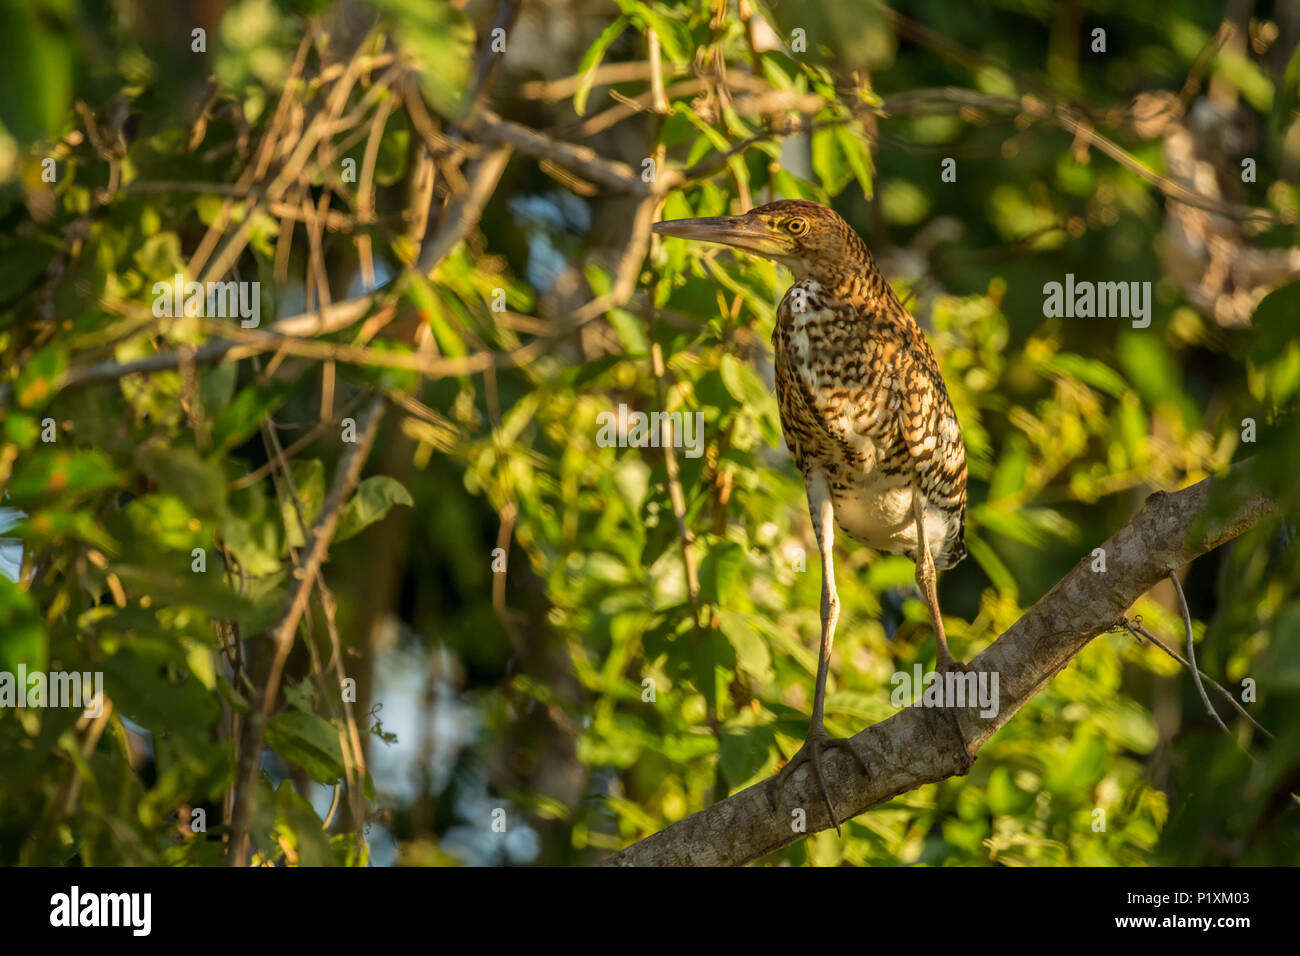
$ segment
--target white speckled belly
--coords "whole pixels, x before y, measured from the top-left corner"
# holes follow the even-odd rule
[[[901,478],[880,478],[875,482],[865,480],[851,490],[836,494],[833,501],[835,518],[842,531],[851,538],[877,550],[896,553],[914,551],[917,543],[912,488],[901,485]],[[951,530],[949,526],[951,516],[929,505],[926,511],[926,530],[931,552],[939,552]]]

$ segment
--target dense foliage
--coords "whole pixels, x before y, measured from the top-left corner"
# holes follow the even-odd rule
[[[1151,491],[1181,488],[1249,456],[1288,511],[1185,570],[1201,668],[1241,697],[1270,740],[1219,701],[1230,735],[1211,723],[1184,668],[1123,630],[1096,639],[982,750],[971,775],[920,789],[767,858],[766,863],[982,865],[1295,863],[1300,823],[1300,552],[1292,542],[1300,451],[1296,240],[1300,18],[1278,6],[1219,33],[1219,4],[1187,0],[1152,5],[1025,3],[784,3],[624,0],[613,3],[278,2],[82,4],[40,0],[0,10],[0,483],[11,528],[0,576],[0,670],[103,671],[105,716],[58,708],[0,708],[0,862],[35,864],[217,863],[238,778],[236,743],[317,521],[371,394],[387,395],[388,409],[299,627],[270,723],[250,833],[258,862],[591,862],[775,771],[805,734],[816,666],[820,577],[801,483],[782,443],[771,379],[772,315],[790,277],[769,263],[647,235],[650,220],[736,212],[778,195],[830,203],[859,230],[932,339],[970,452],[969,559],[940,578],[953,651],[969,660],[1132,515]],[[840,619],[827,710],[828,730],[842,736],[895,713],[893,675],[933,665],[934,639],[907,560],[844,543],[839,560]],[[237,319],[157,316],[155,283],[204,277],[260,282],[261,327],[241,336]],[[1150,322],[1046,315],[1045,286],[1070,276],[1094,282],[1151,282]],[[700,415],[699,448],[603,440],[623,410]],[[319,335],[264,337],[273,323],[380,284],[354,321]],[[1132,609],[1146,628],[1181,647],[1184,629],[1172,587],[1160,586]],[[515,150],[460,233],[456,220],[503,142]],[[431,236],[407,214],[432,159]],[[101,366],[175,355],[169,367],[123,376]],[[451,243],[426,273],[409,265],[443,237]],[[1168,198],[1178,187],[1201,196],[1199,207]],[[245,351],[204,354],[225,336]]]

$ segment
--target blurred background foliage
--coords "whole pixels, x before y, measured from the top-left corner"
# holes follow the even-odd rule
[[[374,388],[397,395],[325,570],[337,613],[313,599],[268,736],[253,842],[261,863],[586,864],[773,773],[804,736],[816,666],[819,577],[802,488],[780,438],[769,349],[774,307],[790,279],[772,264],[656,239],[640,263],[638,195],[679,171],[655,218],[726,214],[781,196],[829,202],[861,232],[935,345],[970,451],[969,559],[942,576],[941,599],[956,654],[970,660],[1157,491],[1184,487],[1249,456],[1288,512],[1184,570],[1202,668],[1238,694],[1253,681],[1251,711],[1271,740],[1222,706],[1230,736],[1209,721],[1185,670],[1122,632],[1099,636],[982,750],[971,775],[920,789],[770,856],[764,863],[988,865],[1288,864],[1300,857],[1300,568],[1293,540],[1299,463],[1299,193],[1300,11],[1294,4],[1204,0],[1052,2],[599,0],[313,2],[309,0],[2,0],[0,10],[0,348],[2,357],[0,669],[103,670],[112,713],[98,724],[70,710],[0,709],[0,862],[32,864],[217,863],[235,768],[229,723],[251,696],[233,648],[255,657],[287,594],[302,528],[269,467],[264,425],[299,448],[289,474],[310,525],[345,447],[334,424]],[[424,381],[412,371],[277,353],[63,388],[69,370],[202,346],[214,330],[191,320],[152,320],[150,287],[180,271],[225,210],[248,234],[234,274],[262,281],[263,326],[321,301],[303,231],[277,261],[293,219],[228,188],[249,170],[297,58],[306,51],[295,101],[309,104],[354,52],[371,57],[342,106],[366,121],[331,135],[331,164],[308,158],[309,199],[353,217],[323,232],[319,252],[335,301],[390,279],[400,318],[382,330],[347,328],[322,341],[456,359],[554,333],[595,296],[614,304],[519,362]],[[838,564],[842,611],[826,710],[829,732],[846,736],[893,713],[891,677],[933,663],[934,644],[908,561],[847,544]],[[413,275],[402,212],[421,140],[436,153],[435,212],[465,194],[464,162],[483,156],[482,110],[631,169],[622,191],[585,178],[583,165],[516,152],[470,233],[426,276]],[[1152,283],[1152,322],[1044,317],[1044,284],[1077,280]],[[620,408],[702,414],[703,455],[598,443],[601,416]],[[368,770],[338,808],[336,789],[353,771],[327,634],[336,623]],[[1132,610],[1153,633],[1181,646],[1183,629],[1171,587],[1160,585]],[[359,187],[336,174],[342,157],[374,170],[370,220]],[[385,83],[386,54],[412,69],[416,89]],[[207,810],[207,832],[190,831],[193,807]],[[1201,196],[1199,206],[1169,201],[1178,187]]]

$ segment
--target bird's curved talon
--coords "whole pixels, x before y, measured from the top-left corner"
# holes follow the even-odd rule
[[[958,752],[958,776],[965,776],[973,765],[974,759],[966,748],[964,736],[956,708],[949,703],[939,709],[944,719],[950,726],[955,736],[962,744]],[[972,673],[971,664],[954,660],[950,656],[936,661],[936,672],[942,682],[948,672]]]
[[[825,746],[845,750],[852,756],[865,776],[870,774],[866,762],[854,748],[850,739],[829,737],[824,734],[810,734],[801,747],[773,779],[768,792],[769,804],[773,812],[777,809],[776,796],[790,780],[794,770],[805,763],[811,763],[818,787],[825,802],[830,819],[836,830],[837,835],[841,834],[839,822],[832,805],[821,764],[821,751]]]

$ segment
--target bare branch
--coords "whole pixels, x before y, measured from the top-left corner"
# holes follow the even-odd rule
[[[523,125],[505,120],[488,110],[484,110],[478,120],[483,137],[490,142],[509,144],[525,155],[540,159],[548,159],[588,179],[615,191],[648,194],[652,191],[652,184],[644,183],[637,172],[625,163],[604,158],[593,149],[558,140]],[[661,171],[660,180],[670,171]]]
[[[632,61],[617,63],[605,63],[596,68],[592,75],[591,89],[618,83],[650,80],[653,68],[649,61]],[[582,73],[556,80],[545,80],[531,81],[523,84],[521,91],[523,98],[555,102],[574,95],[586,73]],[[661,71],[670,76],[679,76],[688,73],[686,65],[668,64],[660,66]]]
[[[1173,583],[1179,602],[1185,629],[1187,657],[1197,691],[1208,713],[1219,727],[1226,733],[1230,732],[1211,703],[1202,681],[1195,657],[1193,631],[1190,614],[1185,595],[1175,572],[1171,570],[1168,575]]]
[[[1189,668],[1193,665],[1139,623],[1140,616],[1137,620],[1124,619],[1121,623],[1140,643],[1144,639],[1184,666]],[[1275,736],[1259,723],[1236,699],[1225,687],[1198,669],[1197,673],[1203,681],[1207,682],[1245,719],[1266,737],[1271,739]]]
[[[332,485],[322,504],[321,512],[311,531],[310,542],[292,578],[295,583],[275,628],[269,632],[272,656],[266,678],[259,685],[251,705],[240,744],[235,801],[226,860],[230,865],[241,866],[248,863],[249,834],[259,766],[266,724],[274,707],[284,666],[309,599],[313,583],[324,561],[348,496],[357,485],[362,468],[376,437],[387,401],[379,395],[372,400],[359,425],[355,444],[350,445],[339,464]]]

